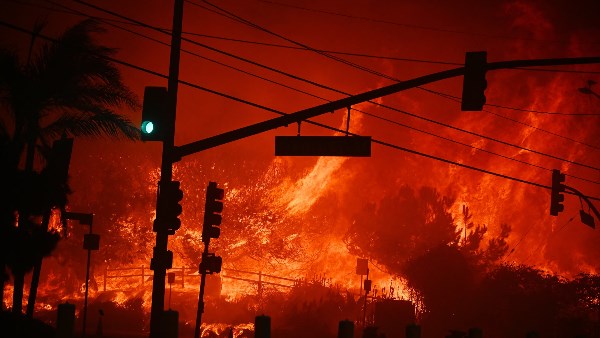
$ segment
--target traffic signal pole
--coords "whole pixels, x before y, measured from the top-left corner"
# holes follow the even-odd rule
[[[409,89],[450,78],[465,75],[465,67],[460,67],[411,79],[334,101],[288,114],[234,130],[176,147],[174,151],[174,161],[178,161],[183,157],[205,150],[271,130],[282,127],[341,109],[345,109],[351,106]],[[566,58],[519,60],[504,61],[487,63],[486,71],[514,68],[585,64],[595,64],[600,63],[600,57],[580,57],[578,58]]]
[[[200,338],[200,331],[202,319],[202,315],[204,311],[204,295],[206,279],[206,271],[201,271],[201,277],[198,302],[197,311],[196,321],[195,325],[194,338]],[[209,242],[205,242],[204,249],[202,256],[203,261],[209,252],[208,250]]]
[[[179,77],[179,71],[183,14],[183,0],[174,0],[174,6],[171,42],[168,87],[168,113],[173,117],[170,119],[164,119],[169,121],[164,134],[161,169],[160,185],[165,185],[172,180],[172,170],[174,146],[175,122]],[[161,338],[161,321],[164,310],[165,284],[166,272],[169,267],[166,257],[168,257],[167,247],[168,245],[168,235],[167,227],[163,225],[161,226],[155,226],[156,236],[156,242],[153,252],[151,267],[154,271],[153,276],[152,301],[151,305],[150,328],[150,338]],[[158,189],[157,196],[157,219],[160,219],[160,209],[158,204],[160,200],[160,189]]]

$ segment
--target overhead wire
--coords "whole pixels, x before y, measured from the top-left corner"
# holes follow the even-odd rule
[[[523,125],[529,128],[568,140],[588,147],[593,149],[600,150],[600,147],[584,142],[562,135],[540,128],[512,118],[496,113],[486,109],[481,110],[487,113],[512,122]],[[456,102],[461,103],[461,98],[448,94],[444,94],[447,98]],[[505,107],[488,104],[485,105],[500,107],[503,108]],[[512,109],[511,107],[507,109]]]
[[[378,55],[331,50],[320,50],[323,52],[334,54],[351,56],[377,59],[410,62],[431,64],[448,65],[461,66],[465,64],[461,63],[445,61],[405,58],[386,55]],[[301,47],[278,44],[258,41],[254,41],[215,35],[204,34],[188,31],[182,31],[182,34],[186,35],[241,43],[287,49],[306,51],[306,49]],[[67,14],[72,14],[66,9],[58,9],[50,7],[37,3],[32,3],[20,0],[4,0],[11,2],[44,9]],[[117,23],[137,26],[141,26],[141,25],[123,20],[119,20],[94,16],[86,14],[88,17],[99,20]],[[62,8],[69,8],[49,0],[43,0],[46,2],[51,3]],[[170,33],[170,29],[158,27],[162,31]]]
[[[507,175],[480,168],[440,157],[421,152],[382,141],[373,138],[371,142],[424,157],[465,168],[495,176],[522,183],[550,190],[552,187]],[[275,113],[279,115],[288,115],[287,113],[233,96],[185,81],[179,79],[179,83],[226,98],[267,111]],[[111,57],[106,57],[106,59],[112,62],[153,75],[164,78],[168,78],[168,76],[159,72],[155,71]],[[6,27],[28,34],[33,34],[33,32],[23,28],[4,21],[0,20],[0,26]],[[308,120],[305,122],[338,132],[346,133],[346,131],[320,123]],[[37,37],[50,41],[57,42],[57,40],[39,33]],[[590,200],[600,201],[600,197],[586,196]],[[358,134],[348,133],[349,135],[358,136]],[[572,194],[569,191],[564,193]]]
[[[548,171],[553,171],[551,169],[497,153],[462,142],[430,132],[379,116],[362,110],[353,108],[356,111],[368,116],[393,124],[438,138],[480,151],[509,160]],[[286,88],[326,101],[331,102],[331,100],[322,97],[296,88],[255,74],[200,55],[182,48],[183,52],[237,71]],[[110,22],[103,22],[111,26],[150,40],[165,46],[170,46],[170,44],[135,31],[122,27]],[[97,19],[102,21],[101,18],[91,16],[82,12],[57,3],[51,0],[46,1],[64,9],[64,13],[73,14]],[[568,174],[564,174],[570,177],[583,181],[596,184],[600,184],[600,182],[595,181],[574,175]]]
[[[524,235],[523,234],[519,240],[506,256],[503,259],[503,263],[507,259],[514,253],[521,243],[525,238],[530,233],[534,226],[532,225],[531,225]],[[564,228],[574,220],[576,214],[572,214],[574,215],[568,219],[560,228],[552,232],[548,238],[549,239],[551,238]],[[531,253],[537,252],[541,246],[543,244],[539,244],[537,248],[535,250],[531,251],[530,255],[527,257],[526,262],[527,260],[528,262],[532,255]]]
[[[339,61],[351,66],[388,79],[398,82],[402,82],[402,80],[396,79],[385,74],[371,70],[365,67],[357,65],[349,61],[320,52],[304,44],[285,37],[240,17],[220,7],[213,4],[206,0],[200,0],[203,2],[223,12],[223,15],[239,22],[244,23],[250,26],[267,33],[276,36],[289,42],[311,50],[319,54],[337,61]],[[507,142],[499,141],[493,138],[485,137],[510,146],[517,147],[530,152],[549,157],[581,166],[600,171],[600,168],[548,154],[524,147],[514,145]],[[421,87],[416,87],[422,90],[433,93],[442,97],[461,100],[460,99],[451,95],[434,91]],[[547,131],[545,131],[551,134],[568,140],[588,146],[588,144]],[[189,3],[202,8],[207,8],[188,0],[185,1]],[[537,127],[529,126],[530,127],[539,130],[544,130]],[[334,89],[329,89],[334,91],[340,92]],[[342,93],[346,95],[350,95],[349,93]],[[369,101],[367,102],[374,103],[374,101]],[[511,120],[510,118],[506,118],[507,120]],[[483,137],[481,135],[476,136]]]
[[[423,63],[445,65],[464,66],[464,63],[447,61],[406,58],[384,55],[379,55],[341,51],[318,49],[318,50],[326,53],[350,56],[399,61],[408,62]],[[219,40],[266,46],[270,47],[308,51],[307,49],[301,47],[278,44],[258,41],[254,41],[199,33],[187,31],[183,31],[182,34]],[[600,71],[588,71],[578,70],[556,69],[532,68],[522,67],[506,68],[508,69],[529,71],[552,72],[560,72],[586,74],[600,74]],[[46,6],[36,3],[32,3],[20,0],[4,0],[11,2],[58,12],[69,14],[70,12]],[[599,114],[585,114],[569,113],[549,112],[530,110],[508,107],[497,106],[502,108],[528,112],[562,115],[570,115],[575,116],[579,115],[586,116]],[[136,26],[141,26],[132,22],[88,15],[88,17],[100,20]],[[166,32],[170,32],[170,29],[166,28],[156,27]],[[53,1],[44,0],[48,3]]]
[[[487,136],[460,128],[418,115],[401,110],[372,101],[367,101],[373,104],[416,118],[420,119],[452,129],[483,138],[509,146],[566,162],[596,170],[600,170],[599,168],[566,159],[556,156],[520,146],[503,141]],[[210,50],[233,58],[277,73],[315,86],[320,88],[327,89],[345,95],[350,96],[350,94],[322,84],[282,71],[236,55],[232,54],[187,38],[181,38],[185,41]],[[160,29],[139,21],[100,7],[80,0],[73,0],[76,2],[123,19],[132,21],[150,29],[166,34],[168,34]],[[451,96],[446,94],[442,95]]]
[[[575,219],[576,215],[576,213],[575,213],[559,228],[551,233],[550,234],[546,240],[546,242],[542,242],[535,248],[536,249],[531,251],[527,258],[524,260],[524,264],[528,264],[531,259],[533,256],[533,254],[539,252],[540,248],[556,235],[559,232],[568,226]]]
[[[242,18],[231,12],[213,4],[206,0],[200,0],[203,2],[215,8],[223,13],[222,15],[241,23],[245,24],[299,46],[308,49],[321,55],[339,62],[346,64],[350,66],[367,72],[396,82],[402,82],[402,80],[395,78],[349,61],[328,54],[315,49],[302,43],[293,40],[271,31],[254,23]],[[561,138],[593,148],[598,150],[600,147],[594,146],[584,142],[552,132],[546,130],[542,128],[536,127],[520,121],[486,110],[489,113],[512,122]],[[451,98],[453,96],[419,86],[415,88],[446,98]],[[195,3],[190,0],[186,0],[186,2],[218,14],[220,13]],[[510,107],[503,106],[504,109],[510,109]],[[589,115],[577,114],[584,116],[595,116],[593,115]],[[453,97],[459,100],[460,103],[460,98]]]
[[[474,31],[465,31],[455,30],[433,27],[411,24],[404,23],[361,16],[357,16],[330,11],[322,10],[295,5],[268,0],[257,0],[260,2],[307,11],[321,13],[336,16],[362,20],[405,27],[440,32],[467,35],[474,35],[502,39],[533,41],[537,41],[546,43],[550,42],[555,43],[568,43],[568,41],[553,40],[529,38],[525,37],[520,37],[497,35]]]

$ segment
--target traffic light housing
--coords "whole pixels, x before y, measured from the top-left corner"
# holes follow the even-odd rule
[[[141,139],[144,141],[163,141],[168,133],[167,131],[171,128],[174,122],[168,109],[168,92],[166,87],[145,87],[142,112],[141,133]]]
[[[481,111],[486,101],[485,90],[487,87],[486,73],[487,69],[487,52],[467,52],[465,59],[465,71],[463,84],[461,110],[466,111]]]
[[[206,253],[202,255],[202,260],[199,266],[199,274],[207,274],[220,273],[222,266],[222,257],[217,256],[213,253]]]
[[[155,231],[159,228],[166,228],[168,234],[172,235],[180,228],[181,224],[179,217],[182,212],[182,207],[180,203],[183,197],[183,192],[180,188],[180,181],[168,181],[159,183],[159,200],[157,213],[157,217],[155,221]]]
[[[562,203],[564,200],[564,196],[563,194],[565,190],[565,185],[561,183],[565,182],[565,175],[560,173],[560,171],[555,168],[552,172],[552,185],[551,196],[550,211],[550,215],[556,216],[565,209]]]
[[[222,217],[221,213],[223,209],[224,190],[217,187],[217,182],[210,182],[207,188],[206,197],[204,218],[202,240],[206,243],[210,242],[210,238],[218,238],[220,235],[220,229],[219,227],[222,221]]]
[[[46,167],[42,170],[41,175],[45,199],[48,207],[63,206],[67,204],[67,196],[70,192],[68,185],[68,175],[73,145],[73,138],[63,138],[54,141],[47,162]]]

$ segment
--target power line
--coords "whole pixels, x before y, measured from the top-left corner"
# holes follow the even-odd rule
[[[587,71],[577,70],[557,69],[536,68],[518,67],[514,67],[516,68],[506,68],[506,69],[530,71],[547,72],[562,72],[567,73],[586,74],[600,74],[600,71]]]
[[[503,174],[457,162],[411,149],[399,146],[372,138],[372,142],[392,148],[435,160],[480,172],[495,176],[530,185],[551,190],[552,187]],[[287,113],[239,98],[213,90],[186,81],[178,80],[181,84],[233,100],[238,102],[281,115],[288,115]],[[111,57],[106,57],[106,59],[112,62],[163,78],[168,78],[167,75]],[[0,20],[0,25],[28,34],[33,34],[33,32],[9,23]],[[333,131],[346,133],[346,131],[313,121],[307,120],[305,122],[325,128]],[[38,33],[38,37],[57,43],[57,40]],[[591,200],[600,201],[600,197],[585,196]],[[352,133],[347,134],[354,136],[359,136],[358,134]],[[564,193],[573,194],[570,191]]]
[[[535,110],[519,108],[503,106],[498,104],[486,103],[486,105],[497,108],[516,111],[526,112],[540,114],[554,115],[575,116],[600,116],[600,113],[572,113],[552,112]],[[580,141],[575,141],[578,142]]]
[[[576,214],[572,214],[574,215],[566,221],[561,227],[554,231],[548,236],[547,241],[553,238],[558,232],[562,230],[570,224],[575,218]],[[536,248],[537,249],[533,250],[525,260],[526,263],[529,262],[532,257],[534,253],[538,252],[541,247],[544,243],[540,243]],[[516,249],[516,245],[511,252],[512,253]],[[508,257],[509,256],[505,257],[508,258]]]
[[[459,128],[443,123],[414,114],[410,113],[391,107],[377,103],[373,101],[367,101],[369,102],[405,114],[453,129],[497,142],[523,150],[577,165],[597,170],[600,170],[600,169],[595,167],[584,164],[534,150],[516,145],[510,143]],[[240,57],[189,39],[182,39],[191,43],[208,49],[254,65],[292,78],[301,81],[314,85],[321,88],[326,89],[349,96],[350,94],[300,77],[295,75],[290,74],[274,68]],[[150,25],[122,15],[79,0],[76,1],[101,11],[121,18],[126,20],[130,20],[154,30],[167,34],[159,29]],[[441,95],[449,96],[448,94],[439,93]],[[286,39],[293,43],[297,43],[292,40]],[[194,4],[200,7],[205,8],[197,4]],[[256,25],[250,23],[251,25],[256,26]]]
[[[386,60],[390,60],[410,62],[434,64],[446,65],[463,66],[463,63],[419,59],[405,58],[390,56],[368,54],[329,50],[319,49],[315,49],[321,52],[332,54],[352,56],[370,58]],[[296,50],[303,51],[307,51],[307,49],[300,47],[277,44],[240,39],[225,37],[189,32],[184,32],[184,34],[195,36],[229,41],[250,44],[272,47]]]
[[[310,93],[290,86],[264,77],[244,70],[224,63],[201,55],[191,51],[182,48],[181,51],[188,54],[202,59],[234,70],[262,80],[299,92],[316,98],[323,99],[319,96]],[[104,19],[92,16],[82,12],[56,3],[50,0],[45,0],[63,8],[70,12],[63,12],[65,13],[78,15],[96,19],[114,27],[147,39],[165,46],[170,47],[170,44],[146,35],[117,25],[109,22],[105,22]]]
[[[260,2],[267,3],[279,6],[292,8],[307,11],[321,13],[336,16],[373,22],[398,26],[432,31],[457,34],[482,36],[501,39],[520,40],[544,42],[546,43],[550,42],[555,43],[568,43],[568,41],[549,40],[520,37],[514,37],[490,34],[473,31],[462,31],[417,25],[397,22],[361,16],[357,16],[328,11],[288,4],[267,0],[257,0]]]
[[[408,62],[422,63],[446,65],[463,66],[464,63],[445,61],[396,57],[387,55],[379,55],[331,50],[317,49],[322,52],[332,54],[352,56],[388,60]],[[190,32],[183,31],[182,33],[187,35],[234,42],[280,48],[297,50],[302,51],[307,51],[307,49],[300,47],[248,40]],[[584,74],[600,74],[600,71],[590,71],[557,69],[531,68],[523,67],[508,68],[507,69],[531,71],[552,72],[560,72]],[[19,0],[7,0],[15,3],[35,7],[66,14],[74,14],[68,10],[60,10],[55,8],[44,6],[40,4],[30,3]],[[600,114],[588,114],[566,113],[535,111],[527,110],[516,108],[497,106],[502,108],[530,112],[548,114],[581,116],[594,115],[600,115]],[[136,26],[142,26],[132,22],[94,16],[86,14],[81,14],[88,17],[106,22],[112,22]],[[45,1],[64,8],[69,8],[48,0]],[[154,27],[166,32],[170,32],[169,28]],[[208,8],[200,6],[208,11]]]
[[[487,112],[485,113],[491,114],[514,123],[523,125],[529,128],[540,131],[545,133],[577,143],[598,150],[600,147],[595,146],[581,141],[558,134],[541,128],[533,126],[524,122],[493,112],[489,110],[483,109],[482,111]],[[461,103],[461,98],[448,94],[442,93],[445,97],[456,102]],[[497,107],[503,107],[489,104],[485,104],[487,105]],[[514,109],[512,108],[505,108],[508,109]],[[526,109],[522,111],[527,111]]]
[[[368,116],[378,119],[422,133],[451,142],[477,150],[509,160],[527,165],[548,171],[552,171],[552,169],[547,168],[500,154],[481,148],[430,132],[379,116],[357,109],[351,109]],[[331,102],[331,100],[322,97],[269,79],[223,63],[200,55],[184,49],[182,51],[197,57],[220,65],[269,82],[322,100]],[[111,23],[104,22],[110,25],[117,28],[166,46],[170,46],[170,44],[148,36]],[[80,11],[55,3],[50,0],[45,0],[55,5],[65,9],[65,13],[74,14],[94,18]],[[568,176],[580,180],[596,184],[600,184],[600,182],[595,181],[573,175],[565,174]]]
[[[326,53],[351,56],[377,59],[409,62],[433,64],[461,66],[465,64],[462,63],[408,58],[406,58],[382,55],[378,55],[340,51],[328,50],[319,50]],[[307,51],[307,49],[300,47],[256,41],[247,40],[228,37],[211,35],[184,31],[181,33],[187,35],[234,42],[257,45],[303,51]],[[74,14],[75,9],[59,4],[50,0],[43,0],[64,9],[59,9],[42,5],[43,4],[31,3],[19,0],[7,0],[11,2],[61,13],[68,14]],[[111,22],[136,26],[142,26],[142,25],[131,22],[94,16],[87,14],[82,14],[78,11],[79,15],[84,15],[90,18],[99,20],[107,23]],[[153,26],[165,32],[170,32],[170,29]]]
[[[297,45],[315,52],[321,55],[350,66],[393,81],[402,82],[402,80],[384,74],[356,64],[340,58],[332,56],[326,53],[320,52],[311,47],[283,36],[251,22],[236,15],[231,12],[213,4],[206,0],[201,0],[205,3],[215,8],[224,13],[225,14],[220,13],[199,5],[189,0],[185,0],[190,3],[217,14],[223,15],[233,20],[247,25]],[[545,132],[551,135],[555,136],[577,143],[596,149],[599,148],[588,144],[553,132],[547,131],[541,128],[532,126],[528,124],[497,114],[487,111],[490,113],[505,119],[528,127],[537,130]],[[418,86],[417,88],[442,97],[452,99],[457,99],[460,103],[460,99],[450,95],[428,89]]]
[[[385,78],[398,82],[403,82],[400,80],[389,76],[352,63],[348,61],[315,50],[311,47],[295,41],[282,36],[267,29],[259,26],[207,1],[208,0],[201,0],[205,3],[225,13],[224,15],[236,21],[243,23],[267,33],[278,37],[292,43],[314,51],[324,56],[346,64]],[[512,144],[489,137],[470,132],[468,133],[489,139],[507,145],[515,147],[541,155],[568,162],[577,165],[594,169],[600,171],[600,168],[595,167],[574,161],[569,160],[527,148]],[[448,94],[441,93],[420,87],[416,87],[446,98],[457,98]],[[327,88],[346,95],[351,95],[331,88]],[[187,2],[203,8],[206,8],[187,0]],[[579,143],[581,142],[564,137],[563,138]],[[463,131],[461,128],[452,127],[451,128]],[[430,119],[425,119],[429,121],[434,121]],[[374,103],[373,101],[369,101],[367,102]],[[447,126],[449,125],[443,124],[441,124]],[[435,123],[440,123],[436,121]]]
[[[495,141],[503,144],[549,157],[574,164],[598,170],[600,169],[545,153],[519,146],[493,138],[459,128],[430,119],[425,118],[418,115],[402,111],[398,109],[369,101],[374,104],[421,119],[467,133],[480,137]],[[294,75],[261,64],[223,51],[197,42],[186,38],[182,39],[191,43],[228,56],[278,73],[316,86],[322,88],[330,90],[346,95],[350,95],[350,94]],[[75,1],[101,11],[138,24],[165,34],[169,34],[158,28],[97,6],[78,0]],[[450,95],[439,93],[441,95],[452,97]],[[197,6],[204,7],[196,4]]]

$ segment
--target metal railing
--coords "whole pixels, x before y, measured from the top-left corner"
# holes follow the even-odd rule
[[[283,277],[262,273],[262,271],[257,272],[233,269],[223,269],[220,275],[221,278],[244,281],[250,283],[257,284],[257,289],[260,296],[265,285],[286,288],[291,288],[304,281],[301,279],[296,279]],[[140,278],[139,286],[145,287],[147,280],[151,280],[153,273],[147,266],[142,265],[138,267],[112,268],[106,266],[103,273],[103,291],[107,291],[107,285],[109,280],[113,279],[136,278]],[[200,277],[195,268],[185,267],[175,267],[168,270],[168,272],[174,272],[176,280],[175,284],[179,285],[184,289],[186,280]],[[252,276],[256,276],[254,279]]]

